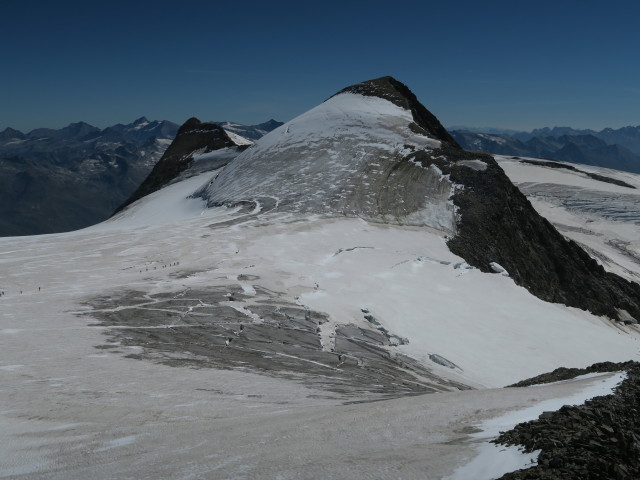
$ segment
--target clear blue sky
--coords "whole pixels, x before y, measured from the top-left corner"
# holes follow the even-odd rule
[[[130,122],[143,115],[151,119],[166,119],[179,123],[194,115],[203,120],[228,120],[257,124],[272,117],[285,121],[313,107],[346,85],[388,74],[405,83],[445,125],[490,126],[519,129],[561,125],[596,129],[640,124],[639,3],[631,0],[533,1],[330,1],[313,2],[208,0],[44,1],[3,1],[0,16],[2,48],[0,79],[0,131],[8,126],[27,131],[37,127],[60,127],[81,119],[99,127]]]

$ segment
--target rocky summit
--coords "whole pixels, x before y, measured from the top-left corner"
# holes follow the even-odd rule
[[[113,212],[117,213],[135,201],[158,190],[172,181],[176,180],[180,175],[191,166],[194,161],[194,155],[203,154],[222,149],[232,149],[239,152],[238,145],[234,143],[222,127],[214,123],[202,122],[194,117],[187,120],[179,129],[175,138],[144,181],[126,201]],[[234,155],[225,156],[226,162],[221,162],[219,166],[226,164]]]

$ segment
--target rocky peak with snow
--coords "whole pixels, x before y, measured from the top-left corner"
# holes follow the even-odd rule
[[[213,123],[203,122],[193,116],[185,122],[179,129],[174,140],[164,153],[147,178],[129,198],[114,213],[118,212],[135,201],[158,190],[168,184],[191,166],[194,161],[194,156],[203,154],[222,149],[242,149],[229,136],[222,127]],[[143,125],[143,119],[139,119],[136,123]],[[231,159],[227,158],[227,162]]]
[[[437,167],[419,167],[411,160],[417,151],[435,151],[445,143],[451,148],[458,148],[439,123],[401,83],[386,78],[362,83],[339,92],[315,108],[284,124],[262,138],[235,159],[213,182],[203,194],[210,205],[249,202],[272,205],[283,211],[366,218],[372,221],[408,225],[426,225],[449,235],[455,231],[454,206],[449,200],[453,186]]]
[[[381,98],[387,100],[400,107],[411,112],[415,124],[410,124],[410,128],[424,131],[425,134],[431,137],[455,146],[459,146],[456,141],[442,125],[436,117],[420,103],[415,95],[407,86],[390,76],[386,76],[363,82],[347,87],[336,94],[351,93]]]
[[[491,273],[497,263],[518,283],[540,298],[584,309],[613,318],[621,318],[628,314],[640,319],[640,286],[607,272],[575,243],[568,241],[547,221],[536,212],[526,198],[510,181],[491,155],[462,150],[430,112],[420,104],[407,87],[391,77],[384,77],[344,88],[320,105],[276,129],[240,155],[215,178],[202,194],[210,206],[252,203],[259,207],[296,213],[356,217],[375,222],[428,227],[446,236],[452,252],[462,257],[472,266]]]

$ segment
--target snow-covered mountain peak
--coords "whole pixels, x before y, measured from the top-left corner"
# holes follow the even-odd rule
[[[495,272],[495,263],[507,271],[514,282],[544,300],[581,308],[622,321],[628,315],[640,319],[640,287],[606,271],[575,243],[569,242],[538,214],[490,155],[463,150],[451,139],[438,121],[403,84],[389,77],[383,77],[346,88],[316,107],[274,130],[232,159],[226,148],[235,147],[222,127],[210,123],[206,128],[196,119],[190,119],[179,131],[176,139],[145,184],[155,186],[151,191],[192,174],[207,172],[210,177],[190,196],[204,199],[207,206],[242,206],[256,216],[268,212],[285,212],[303,220],[313,216],[358,218],[377,223],[426,227],[446,238],[450,251],[483,272]],[[218,129],[228,143],[213,148],[191,142],[189,138],[207,129]],[[220,149],[215,155],[200,155]]]
[[[207,189],[204,195],[210,205],[254,201],[267,198],[281,210],[305,213],[352,216],[392,223],[429,226],[449,234],[455,230],[454,207],[449,201],[453,185],[436,166],[425,167],[411,160],[415,152],[436,151],[446,143],[450,146],[458,146],[445,135],[440,135],[437,128],[426,128],[416,122],[416,116],[410,102],[397,94],[395,100],[366,91],[352,91],[346,88],[323,103],[274,130],[236,158]]]
[[[411,112],[413,120],[415,123],[412,127],[424,130],[425,133],[433,138],[446,142],[454,146],[459,146],[453,138],[442,125],[437,118],[420,103],[415,95],[407,86],[390,76],[386,76],[375,79],[366,81],[347,87],[339,92],[335,96],[345,93],[356,93],[362,95],[376,97],[384,99],[402,108]]]
[[[180,178],[180,175],[184,175],[194,161],[194,155],[207,153],[219,150],[226,151],[222,159],[217,159],[212,169],[218,168],[226,163],[238,153],[240,147],[231,140],[223,128],[213,123],[203,122],[193,116],[180,127],[174,140],[164,153],[149,175],[128,200],[117,209],[116,213],[135,201],[151,193]],[[229,149],[234,150],[232,154],[228,152]]]

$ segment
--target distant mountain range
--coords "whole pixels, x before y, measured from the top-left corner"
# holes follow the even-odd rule
[[[464,148],[498,154],[543,158],[599,166],[632,172],[640,174],[640,126],[616,129],[607,128],[598,132],[591,130],[578,130],[567,127],[560,127],[537,129],[530,132],[518,132],[504,130],[498,134],[495,129],[485,132],[479,132],[475,129],[459,129],[451,131],[452,135]]]
[[[129,124],[119,124],[101,129],[83,122],[73,123],[61,129],[40,128],[26,133],[10,128],[0,132],[0,236],[11,236],[53,233],[83,228],[106,219],[141,185],[177,134],[179,125],[165,120],[154,122],[142,117]],[[235,144],[246,145],[282,123],[273,120],[262,124],[250,126],[227,122],[219,122],[228,131]]]
[[[117,208],[125,203],[141,186],[178,132],[179,125],[168,121],[152,121],[142,117],[129,124],[119,124],[101,129],[83,122],[73,123],[61,129],[40,128],[27,133],[10,128],[0,132],[0,236],[28,235],[59,232],[83,228],[108,218]],[[543,128],[527,132],[499,129],[484,129],[457,127],[449,130],[453,138],[465,149],[505,155],[542,158],[606,167],[640,174],[640,126],[630,126],[618,129],[580,130],[565,127]],[[244,148],[283,123],[272,119],[261,124],[251,125],[220,121],[208,123],[223,128],[229,140],[236,146]]]
[[[626,148],[636,154],[640,155],[640,125],[636,126],[628,126],[617,129],[607,128],[597,131],[586,129],[579,130],[568,127],[559,127],[535,129],[531,132],[518,132],[510,134],[513,137],[525,141],[535,137],[549,137],[578,136],[593,136],[611,145],[619,145]]]

